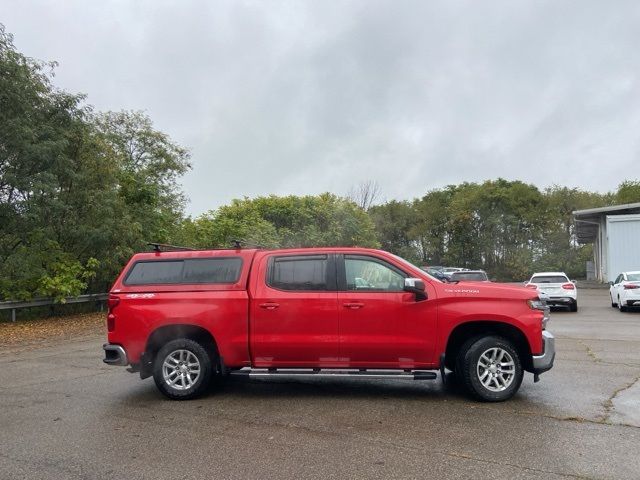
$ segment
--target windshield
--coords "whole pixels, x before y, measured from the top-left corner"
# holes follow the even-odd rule
[[[401,257],[398,256],[394,254],[391,254],[396,260],[405,266],[411,269],[413,269],[422,272],[422,273],[427,275],[430,279],[432,279],[437,282],[444,283],[442,281],[431,275],[427,272]]]
[[[627,274],[627,277],[628,281],[640,281],[640,273],[635,273],[631,274]]]
[[[537,283],[535,284],[544,283],[565,283],[570,282],[566,276],[556,275],[552,275],[554,276],[548,275],[550,276],[535,276],[531,279],[530,283]]]

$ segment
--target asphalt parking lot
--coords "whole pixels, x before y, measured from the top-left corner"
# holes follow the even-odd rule
[[[207,397],[189,402],[173,402],[163,399],[150,379],[143,381],[122,369],[101,364],[103,336],[31,346],[16,346],[0,348],[0,479],[112,479],[125,478],[148,479],[415,478],[470,479],[520,478],[640,479],[640,311],[621,313],[610,307],[607,290],[580,290],[580,312],[553,311],[549,329],[557,335],[557,365],[536,384],[528,373],[517,397],[502,404],[478,404],[461,395],[455,385],[444,386],[439,381],[302,380],[262,380],[235,378]]]

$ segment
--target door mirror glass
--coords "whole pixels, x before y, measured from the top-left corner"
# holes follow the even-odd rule
[[[404,278],[404,290],[408,292],[414,293],[416,296],[416,301],[425,300],[427,297],[425,290],[425,285],[423,280],[418,278]]]

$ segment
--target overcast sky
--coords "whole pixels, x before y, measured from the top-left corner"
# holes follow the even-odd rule
[[[239,2],[133,0],[121,1],[0,1],[0,20],[15,37],[16,48],[32,57],[60,62],[54,84],[69,91],[86,93],[90,104],[101,110],[144,109],[159,128],[192,152],[193,169],[182,181],[190,200],[188,212],[195,215],[240,197],[270,194],[314,194],[326,191],[343,194],[363,180],[377,180],[385,199],[410,199],[447,184],[498,178],[519,179],[543,187],[556,184],[601,191],[613,190],[625,178],[640,178],[640,3],[636,1],[381,1]]]

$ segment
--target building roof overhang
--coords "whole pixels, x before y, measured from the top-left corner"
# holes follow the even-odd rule
[[[640,213],[640,202],[634,203],[580,210],[572,212],[576,225],[576,233],[577,239],[580,244],[592,243],[596,240],[601,222],[603,218],[608,215],[613,215],[636,214]]]

